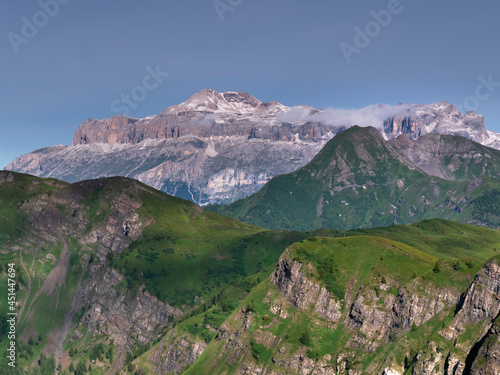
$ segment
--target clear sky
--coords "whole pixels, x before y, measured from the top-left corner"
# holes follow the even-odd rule
[[[137,101],[127,105],[131,116],[140,117],[158,113],[168,106],[180,103],[199,90],[209,88],[221,91],[246,91],[264,101],[277,100],[287,105],[307,104],[316,107],[357,108],[377,103],[426,103],[446,100],[459,106],[466,100],[484,115],[488,129],[500,131],[500,83],[475,92],[482,78],[500,82],[500,3],[495,0],[399,0],[369,0],[357,1],[335,0],[188,0],[178,1],[156,0],[11,0],[0,2],[0,168],[16,157],[41,147],[71,143],[73,133],[79,124],[89,118],[110,118],[122,107],[121,96],[134,93]],[[146,79],[148,68],[161,71],[157,81]],[[369,33],[368,40],[356,36],[355,28]]]

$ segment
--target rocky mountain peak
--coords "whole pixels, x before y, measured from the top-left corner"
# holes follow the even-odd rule
[[[262,102],[251,95],[243,92],[230,92],[220,93],[211,89],[204,89],[194,94],[187,100],[177,106],[167,108],[164,112],[170,113],[172,109],[183,111],[189,110],[191,111],[226,112],[250,115]]]
[[[494,147],[498,147],[499,140],[495,134],[489,134],[486,128],[485,123],[484,116],[477,114],[473,111],[469,111],[464,114],[458,110],[455,106],[445,101],[436,103],[417,105],[408,105],[402,104],[399,106],[407,106],[406,110],[401,112],[396,116],[388,117],[384,122],[383,129],[387,138],[394,138],[401,134],[410,134],[415,140],[426,134],[433,133],[457,135],[466,137],[480,143],[486,144]]]
[[[284,113],[289,112],[290,108],[276,101],[269,101],[271,102],[262,103],[258,106],[253,114],[254,116],[259,117],[270,117],[277,116]]]

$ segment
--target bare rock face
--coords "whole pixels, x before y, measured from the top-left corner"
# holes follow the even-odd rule
[[[500,335],[500,327],[499,329],[498,321],[489,331],[480,343],[480,347],[477,356],[472,364],[470,374],[473,375],[487,375],[500,374],[500,343],[499,339]]]
[[[19,157],[9,165],[8,169],[45,177],[53,177],[69,182],[117,175],[134,178],[165,192],[203,205],[213,203],[227,203],[253,194],[275,175],[292,172],[309,162],[327,141],[343,128],[308,119],[282,119],[282,115],[291,109],[275,101],[264,103],[246,93],[238,92],[219,93],[213,90],[202,90],[183,103],[165,109],[162,113],[142,119],[131,118],[122,115],[103,120],[90,119],[81,124],[75,132],[71,146],[59,146],[47,148]],[[303,107],[305,113],[316,113],[316,109]]]
[[[334,368],[328,363],[331,359],[331,355],[327,355],[317,361],[307,357],[305,353],[295,353],[291,358],[284,360],[285,359],[279,360],[275,359],[276,365],[280,368],[284,369],[290,373],[296,373],[302,375],[336,375]],[[276,372],[276,374],[280,374],[283,372]]]
[[[86,285],[86,300],[90,302],[90,308],[82,318],[81,324],[87,328],[89,332],[95,335],[105,333],[120,347],[129,347],[133,339],[143,344],[154,341],[158,334],[157,329],[167,323],[170,315],[180,316],[182,311],[162,302],[141,288],[134,299],[130,299],[127,293],[117,286],[124,278],[115,269],[103,269],[94,273],[92,277]]]
[[[479,272],[467,291],[461,297],[460,292],[450,287],[438,287],[430,281],[418,277],[405,285],[396,285],[394,280],[389,279],[376,287],[367,279],[365,284],[359,285],[356,279],[351,280],[342,301],[328,292],[312,275],[316,274],[313,264],[299,263],[287,249],[282,255],[270,279],[270,288],[261,302],[269,305],[270,311],[276,315],[269,326],[259,325],[258,312],[243,308],[235,313],[221,326],[213,348],[219,348],[217,356],[235,369],[237,374],[314,374],[331,375],[335,374],[358,375],[369,373],[392,375],[412,374],[417,375],[435,375],[498,374],[500,367],[499,319],[500,307],[500,267],[497,260],[487,263]],[[293,309],[306,313],[311,324],[332,329],[341,329],[348,335],[341,351],[321,356],[310,352],[306,346],[290,345],[285,336],[275,335],[271,327],[279,324],[280,319],[295,319]],[[426,327],[420,332],[430,338],[420,347],[411,347],[417,340],[406,334],[414,326],[419,326],[438,318],[438,323],[453,311],[457,313],[451,324],[440,332],[429,333]],[[251,352],[251,346],[257,344],[262,345],[272,351],[271,364],[262,364]],[[363,353],[380,353],[380,348],[389,348],[392,343],[395,351],[388,350],[380,359],[363,368]],[[469,341],[457,340],[467,330],[473,328]],[[406,356],[405,361],[400,360],[402,354]],[[398,287],[398,293],[394,294],[394,287]]]
[[[430,175],[449,180],[472,180],[482,177],[487,177],[500,178],[500,167],[490,161],[498,156],[498,151],[467,140],[450,135],[434,134],[427,134],[415,140],[409,134],[403,134],[393,139],[389,142],[398,149],[404,157]]]
[[[500,312],[500,267],[496,261],[485,265],[476,277],[469,288],[461,305],[460,309],[451,325],[445,330],[441,334],[449,340],[456,340],[459,335],[465,332],[467,326],[471,324],[481,324],[484,336],[494,320]]]
[[[113,144],[136,144],[146,140],[177,138],[184,136],[195,136],[201,138],[236,136],[243,136],[249,139],[265,139],[290,142],[298,139],[303,140],[318,141],[332,129],[328,126],[320,123],[309,122],[291,123],[279,121],[278,115],[287,112],[290,108],[276,102],[263,103],[249,94],[241,92],[219,93],[213,90],[202,90],[183,103],[165,109],[161,114],[140,119],[132,118],[120,115],[107,120],[98,120],[90,119],[82,124],[74,134],[73,145],[100,143]]]
[[[341,302],[335,299],[332,295],[325,287],[321,287],[306,277],[303,271],[304,265],[296,262],[292,259],[287,251],[280,259],[274,272],[271,276],[271,281],[279,290],[283,292],[283,296],[297,308],[300,310],[305,311],[313,307],[315,312],[324,319],[333,322],[337,321],[341,315]]]
[[[498,148],[500,139],[494,134],[488,132],[485,126],[484,116],[477,114],[472,111],[463,114],[454,106],[444,101],[440,103],[424,105],[406,106],[406,114],[398,117],[391,117],[384,121],[384,133],[390,138],[396,137],[401,134],[409,134],[412,138],[417,139],[426,134],[434,133],[443,134],[456,135],[469,138],[479,143],[486,143],[494,145]]]
[[[464,374],[465,368],[465,364],[462,359],[454,355],[449,355],[446,361],[447,374],[445,375],[459,375]]]
[[[376,309],[372,309],[379,299],[373,289],[363,290],[357,294],[348,316],[347,325],[355,329],[359,327],[359,334],[353,336],[347,345],[372,351],[376,350],[383,343],[387,344],[396,340],[404,333],[410,330],[413,324],[418,326],[424,323],[440,312],[446,307],[452,306],[458,299],[458,295],[447,289],[437,290],[430,285],[424,285],[414,282],[411,288],[405,287],[400,288],[397,297],[391,294],[386,294],[383,298],[383,303]]]
[[[172,329],[168,333],[150,352],[148,356],[148,360],[152,366],[155,374],[182,374],[186,367],[194,363],[207,347],[205,342],[193,337],[187,333],[181,334],[176,329]]]
[[[457,313],[451,325],[440,332],[442,336],[451,341],[463,352],[468,353],[467,358],[460,358],[455,355],[450,355],[447,360],[448,374],[496,374],[500,365],[500,359],[498,355],[498,326],[495,322],[500,312],[500,266],[496,260],[485,265],[478,273],[462,300],[457,306]],[[459,339],[462,334],[467,335],[466,339]]]
[[[12,184],[14,181],[14,173],[10,172],[2,172],[4,173],[0,173],[0,185],[6,184]]]
[[[307,311],[312,308],[322,318],[332,322],[340,321],[357,333],[347,342],[349,347],[372,351],[376,350],[380,346],[394,341],[411,329],[413,323],[420,325],[424,323],[440,312],[446,307],[451,307],[456,303],[459,297],[457,293],[447,289],[437,289],[431,285],[416,282],[408,287],[400,287],[397,297],[390,293],[385,294],[381,297],[377,296],[372,288],[362,288],[356,295],[353,302],[349,306],[347,315],[343,316],[341,303],[324,287],[320,287],[317,283],[307,278],[304,270],[307,266],[294,260],[287,251],[282,255],[274,272],[271,276],[271,281],[283,295],[293,306],[302,311]],[[383,303],[377,303],[383,299]],[[375,310],[374,305],[378,306]]]

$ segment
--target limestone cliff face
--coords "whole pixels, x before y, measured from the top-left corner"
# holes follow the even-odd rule
[[[409,134],[412,138],[417,139],[426,134],[432,133],[457,135],[466,137],[480,143],[487,142],[490,137],[485,127],[484,116],[477,114],[472,111],[467,112],[463,114],[454,106],[444,101],[433,105],[419,105],[407,107],[407,111],[403,116],[391,117],[384,121],[384,133],[390,138],[395,137],[401,134]]]
[[[348,326],[359,329],[358,333],[348,342],[350,346],[372,351],[384,344],[388,344],[396,340],[404,333],[410,330],[413,324],[420,326],[439,313],[445,308],[453,306],[459,298],[458,294],[448,289],[439,289],[419,281],[414,281],[412,285],[400,287],[397,297],[390,293],[383,296],[383,302],[374,310],[373,305],[380,300],[373,289],[363,289],[357,295],[350,309],[347,322]]]
[[[293,374],[328,375],[336,375],[337,373],[333,367],[328,364],[333,357],[328,354],[317,360],[309,358],[306,354],[306,348],[302,347],[296,352],[290,352],[289,348],[282,343],[281,339],[274,335],[257,329],[252,334],[252,338],[254,342],[268,348],[278,347],[278,354],[272,358],[273,366],[265,366],[248,359],[247,353],[252,345],[247,343],[248,337],[248,331],[255,321],[254,314],[250,311],[243,309],[232,315],[231,322],[225,323],[220,329],[215,341],[217,345],[221,345],[222,349],[219,358],[226,357],[225,361],[230,365],[237,369],[235,373],[239,375],[256,375],[258,374],[275,375],[287,373]],[[282,301],[273,305],[273,301],[268,301],[272,305],[271,310],[286,318],[285,306],[286,302]]]
[[[147,355],[148,367],[148,373],[161,374],[182,374],[189,365],[193,364],[208,346],[205,342],[198,339],[192,335],[185,332],[180,332],[175,328],[169,331],[162,340],[151,349]]]
[[[468,374],[474,367],[477,374],[486,374],[491,372],[480,372],[487,368],[498,368],[500,364],[497,360],[497,334],[498,329],[494,322],[500,313],[500,267],[497,260],[485,265],[477,275],[467,291],[463,299],[457,306],[458,311],[451,325],[439,333],[448,340],[452,341],[457,348],[461,349],[463,353],[468,353],[466,358],[458,358],[452,354],[447,361],[448,374]]]
[[[478,354],[471,366],[471,375],[487,375],[500,374],[500,343],[499,339],[500,335],[500,328],[497,321],[490,329],[487,334],[480,342],[477,346],[479,346]]]
[[[341,131],[356,124],[337,119],[327,111],[306,106],[290,108],[275,101],[265,103],[244,92],[219,93],[213,90],[202,90],[183,103],[169,107],[159,114],[139,119],[119,115],[106,120],[88,119],[75,130],[72,145],[49,147],[18,157],[6,169],[43,177],[52,177],[70,182],[116,175],[134,178],[163,191],[200,204],[227,204],[257,192],[273,176],[292,172],[307,164],[329,140]],[[453,106],[444,102],[435,104],[387,107],[389,112],[399,114],[387,118],[381,132],[387,140],[404,134],[413,139],[432,133],[461,135],[490,147],[500,148],[500,134],[485,129],[483,117],[470,112],[463,115]],[[430,165],[429,169],[431,175],[453,177],[448,171]]]
[[[200,138],[242,136],[248,139],[258,139],[276,141],[292,142],[297,140],[318,142],[333,128],[320,123],[310,122],[298,124],[271,122],[266,118],[241,119],[236,116],[223,119],[224,122],[217,122],[211,118],[207,119],[208,114],[195,111],[187,111],[181,114],[162,114],[144,119],[137,119],[126,117],[121,115],[105,120],[90,119],[81,124],[75,132],[72,145],[95,144],[136,144],[148,139],[152,140],[176,138],[187,136],[195,136]]]
[[[100,177],[121,175],[134,178],[157,189],[184,199],[188,199],[202,205],[213,203],[227,203],[250,195],[258,190],[275,175],[292,172],[309,162],[327,141],[329,136],[317,142],[309,141],[288,142],[253,139],[243,136],[228,137],[218,136],[203,138],[187,135],[183,137],[153,140],[148,139],[136,144],[124,144],[96,143],[46,149],[39,152],[22,156],[12,163],[8,168],[44,177],[55,177],[69,182],[73,182]]]
[[[275,101],[264,103],[249,94],[241,92],[232,92],[220,93],[210,89],[200,91],[181,104],[167,108],[161,114],[140,119],[132,118],[121,115],[105,120],[90,119],[80,125],[74,135],[73,145],[101,143],[112,144],[136,144],[146,140],[177,138],[185,136],[195,136],[200,138],[242,136],[248,139],[256,139],[291,142],[297,140],[317,142],[334,128],[315,121],[305,121],[289,122],[280,120],[280,116],[291,109]],[[316,111],[312,107],[310,112]]]
[[[468,290],[457,314],[450,327],[442,332],[443,336],[451,340],[456,340],[457,337],[464,332],[467,326],[471,324],[480,324],[484,335],[491,326],[492,322],[500,314],[500,267],[496,261],[485,265],[478,274]]]
[[[390,293],[386,293],[381,288],[378,297],[374,289],[361,287],[359,291],[352,296],[346,295],[344,300],[346,307],[342,309],[342,303],[323,287],[306,276],[305,270],[307,266],[294,260],[289,253],[285,251],[271,277],[271,281],[283,294],[285,298],[300,310],[307,311],[312,308],[320,317],[332,322],[343,323],[355,333],[346,345],[350,347],[373,351],[385,344],[395,341],[405,332],[409,331],[414,323],[418,326],[424,323],[447,307],[451,307],[458,301],[459,295],[450,289],[440,289],[421,281],[415,281],[410,285],[400,287],[397,296]],[[386,285],[382,288],[387,289],[390,285]]]
[[[312,308],[318,315],[327,320],[333,322],[337,321],[341,315],[341,303],[332,296],[325,287],[321,287],[316,283],[308,279],[303,271],[305,265],[293,261],[288,252],[284,252],[286,253],[281,257],[275,270],[271,277],[271,281],[279,290],[283,292],[283,296],[299,310],[306,311]]]
[[[125,279],[115,269],[107,269],[102,265],[92,272],[92,276],[85,285],[85,291],[84,298],[91,306],[84,314],[80,323],[80,327],[84,326],[92,335],[105,334],[118,346],[130,348],[134,340],[143,345],[154,341],[158,336],[158,330],[167,324],[170,315],[180,316],[182,311],[162,302],[141,288],[133,298],[122,288],[118,287],[120,282]]]
[[[490,374],[500,374],[500,363],[498,339],[499,332],[498,327],[498,318],[500,311],[499,301],[500,297],[500,268],[497,260],[488,263],[480,270],[461,300],[457,303],[455,317],[449,326],[439,332],[440,335],[450,342],[453,348],[451,352],[445,352],[438,350],[439,340],[431,341],[425,351],[417,354],[412,374],[439,374],[443,373],[447,375]]]

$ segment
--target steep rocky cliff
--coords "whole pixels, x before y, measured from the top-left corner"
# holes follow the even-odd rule
[[[442,134],[462,136],[470,139],[476,142],[498,149],[500,146],[500,136],[496,133],[488,131],[485,126],[484,116],[477,114],[472,111],[462,113],[453,105],[444,101],[438,104],[406,106],[405,104],[406,112],[403,116],[394,117],[390,117],[384,121],[383,129],[388,138],[396,137],[401,134],[409,134],[412,138],[417,139],[426,134]]]
[[[291,109],[275,101],[264,103],[246,93],[240,92],[219,93],[213,90],[202,90],[183,103],[165,109],[161,114],[140,119],[131,118],[120,115],[107,120],[98,120],[90,119],[79,126],[74,135],[73,145],[98,143],[103,144],[136,144],[146,140],[177,138],[185,136],[194,136],[200,138],[242,136],[248,139],[258,139],[291,142],[299,140],[306,141],[320,141],[333,127],[316,122],[306,121],[292,123],[279,121],[279,116]]]
[[[495,359],[496,345],[495,335],[497,328],[495,321],[500,314],[500,269],[498,259],[486,264],[480,271],[457,306],[457,311],[452,322],[446,329],[442,330],[440,334],[455,345],[457,353],[467,353],[467,357],[452,356],[448,362],[448,368],[451,374],[467,374],[474,368],[472,373],[481,374],[495,373],[490,371],[494,368],[498,369],[500,365]]]

